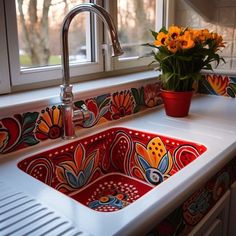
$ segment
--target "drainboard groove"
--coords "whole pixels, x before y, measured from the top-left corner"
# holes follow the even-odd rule
[[[11,204],[16,202],[25,198],[27,198],[27,196],[24,196],[20,197],[9,202],[3,203],[5,204],[0,205],[0,209],[1,208],[5,207]]]
[[[56,235],[59,236],[64,236],[68,233],[69,233],[74,230],[74,227],[69,227],[71,228],[68,228]]]
[[[21,194],[23,194],[19,192],[17,193],[9,193],[13,195],[7,195],[6,197],[6,192],[4,195],[4,192],[3,192],[2,196],[3,195],[5,196],[2,198],[0,198],[0,201],[2,201],[6,199],[8,199],[17,195]],[[0,190],[3,191],[5,190],[3,189]],[[7,194],[9,194],[8,192]]]
[[[34,215],[46,210],[46,208],[42,208],[32,213],[22,217],[19,219],[15,221],[11,222],[6,222],[6,223],[1,225],[0,231],[2,231],[17,224],[18,224],[28,218]]]
[[[8,233],[7,235],[11,235],[17,233],[17,235],[19,235],[23,236],[22,233],[22,232],[20,233],[19,231],[22,231],[26,229],[24,228],[30,228],[30,229],[36,226],[34,224],[36,221],[38,224],[37,223],[37,227],[42,227],[40,226],[42,225],[38,226],[39,223],[40,224],[40,220],[42,220],[46,218],[47,220],[47,216],[51,215],[52,213],[53,212],[48,212],[50,213],[47,213],[31,221],[27,222],[24,223],[26,224],[20,224],[20,227],[16,226],[18,225],[15,226],[19,228],[17,228]]]
[[[11,219],[17,217],[23,213],[27,212],[27,211],[31,210],[36,207],[41,206],[42,205],[38,203],[36,204],[35,204],[18,212],[16,214],[16,212],[8,216],[5,216],[3,220],[0,220],[0,223],[2,223]]]
[[[63,227],[64,225],[64,228],[67,223],[68,225],[68,222],[62,222],[58,224],[58,222],[55,222],[55,226],[54,224],[53,228],[51,223],[47,228],[46,226],[44,230],[48,230],[39,235],[40,236],[52,235],[56,235],[58,236],[58,234],[54,231],[60,230],[61,232],[61,227]]]
[[[22,232],[21,234],[22,236],[33,235],[38,235],[37,232],[38,231],[43,231],[44,227],[51,223],[53,223],[55,221],[60,219],[60,217],[51,218],[47,217],[48,218],[42,218],[42,221],[39,226],[38,224],[36,228],[31,227],[34,229],[31,230],[26,232]]]
[[[89,235],[76,229],[72,223],[62,216],[60,216],[50,209],[37,202],[36,200],[31,198],[27,195],[22,192],[15,191],[4,183],[0,181],[0,210],[1,208],[0,217],[0,235],[9,236],[25,236],[23,235],[34,236],[60,236],[85,235]]]
[[[17,207],[20,207],[25,208],[24,204],[22,203],[27,203],[28,201],[32,201],[36,202],[35,201],[27,197],[25,198],[23,198],[17,201],[15,201],[8,205],[2,206],[1,211],[4,212],[8,210],[10,211],[12,209],[17,209]]]
[[[31,202],[34,202],[34,200],[29,200],[27,201],[22,203],[14,207],[8,209],[0,213],[0,216],[3,215],[8,212],[15,210],[15,209],[25,205]]]

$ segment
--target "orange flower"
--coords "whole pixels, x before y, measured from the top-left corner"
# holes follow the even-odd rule
[[[154,185],[158,185],[170,176],[170,173],[173,167],[173,160],[172,156],[170,152],[166,150],[166,146],[161,139],[162,138],[156,137],[152,139],[151,139],[147,145],[148,146],[145,146],[139,143],[135,143],[135,150],[137,154],[136,159],[137,157],[136,162],[138,165],[139,172],[141,173],[148,182]]]
[[[176,26],[170,26],[168,30],[168,34],[171,39],[176,39],[180,36],[181,30],[182,29]]]
[[[184,35],[179,37],[179,45],[181,49],[189,49],[194,47],[195,45],[195,43],[191,36],[192,35],[188,33],[190,32],[185,32],[185,34]]]
[[[202,32],[202,34],[205,38],[205,40],[207,40],[211,38],[211,34],[208,29],[204,29],[200,32]]]
[[[229,81],[228,77],[226,75],[225,77],[214,75],[207,75],[207,78],[206,79],[214,91],[219,95],[227,96],[227,89]]]
[[[200,30],[192,29],[188,30],[188,31],[192,38],[195,42],[200,41],[198,39],[201,33]]]
[[[123,91],[119,93],[117,92],[112,95],[112,99],[111,110],[113,114],[112,116],[114,119],[118,119],[121,117],[132,114],[134,106],[133,96],[132,96],[130,91]]]
[[[37,128],[36,135],[38,139],[49,139],[47,138],[54,139],[58,138],[61,136],[62,126],[62,116],[60,107],[53,106],[51,109],[47,108],[45,112],[45,110],[42,111],[42,114],[38,122]]]
[[[62,192],[72,191],[76,189],[80,189],[87,184],[95,173],[99,163],[99,150],[97,149],[91,153],[87,154],[83,145],[79,143],[75,150],[74,155],[72,160],[66,160],[62,162],[59,163],[56,167],[55,173],[59,183],[55,188]]]
[[[178,42],[175,40],[171,40],[169,41],[168,42],[168,47],[167,45],[168,50],[172,52],[172,53],[176,53],[178,49]]]
[[[159,46],[164,46],[167,38],[168,36],[168,35],[162,32],[160,32],[157,36],[155,42],[154,40],[154,45]]]
[[[211,38],[211,34],[210,34],[208,29],[205,29],[201,30],[195,30],[195,34],[196,38],[195,36],[195,41],[199,41],[200,43],[204,43],[206,40]]]

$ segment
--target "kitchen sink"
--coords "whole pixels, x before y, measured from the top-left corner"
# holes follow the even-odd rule
[[[73,142],[38,154],[27,158],[18,163],[19,168],[31,176],[74,199],[93,210],[103,212],[111,212],[120,210],[131,204],[180,170],[204,153],[207,149],[204,145],[175,138],[121,127],[115,127]]]

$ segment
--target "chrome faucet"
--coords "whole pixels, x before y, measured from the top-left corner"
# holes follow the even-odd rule
[[[109,13],[102,7],[92,3],[84,3],[86,4],[81,4],[73,8],[65,17],[62,25],[61,34],[62,71],[63,75],[60,98],[62,102],[62,115],[64,132],[63,137],[65,139],[71,139],[75,137],[75,124],[83,124],[89,117],[89,112],[85,104],[82,108],[74,108],[73,99],[72,84],[70,84],[69,59],[68,39],[68,35],[70,24],[73,18],[78,14],[86,11],[90,12],[95,13],[107,24],[109,30],[113,48],[113,56],[118,56],[123,54],[120,44],[118,39],[117,32],[112,19]]]

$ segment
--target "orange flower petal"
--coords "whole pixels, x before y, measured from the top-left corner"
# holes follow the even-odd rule
[[[41,119],[39,124],[38,125],[38,129],[43,132],[46,133],[50,132],[49,131],[49,127],[47,123],[42,119]]]
[[[59,124],[60,114],[60,110],[57,108],[59,107],[55,107],[53,110],[52,115],[52,121],[54,125],[58,125]]]
[[[62,167],[58,166],[56,166],[56,170],[55,173],[56,171],[56,176],[60,182],[65,183],[64,169]]]
[[[114,94],[113,95],[113,99],[114,103],[118,108],[120,105],[120,103],[118,93]]]
[[[135,148],[138,155],[139,155],[147,161],[151,167],[155,167],[153,162],[151,158],[150,157],[148,152],[144,146],[138,143],[136,143]]]
[[[121,92],[119,96],[120,104],[121,105],[123,105],[124,104],[125,92]]]
[[[44,119],[44,120],[48,125],[50,128],[53,124],[52,123],[51,117],[49,113],[49,111],[46,111],[44,114],[43,112],[42,119]]]
[[[78,170],[81,169],[83,169],[83,163],[85,152],[83,146],[80,144],[79,144],[76,149],[74,154],[74,158],[76,166]]]

